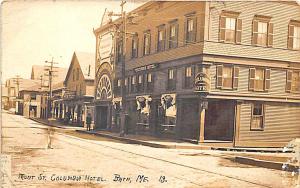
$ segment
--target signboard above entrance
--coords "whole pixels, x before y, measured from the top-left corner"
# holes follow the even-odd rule
[[[210,81],[208,76],[204,72],[200,72],[196,75],[195,79],[195,83],[194,92],[202,93],[203,94],[207,94],[209,91],[209,85]]]

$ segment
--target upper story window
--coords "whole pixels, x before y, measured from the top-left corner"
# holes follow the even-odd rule
[[[266,46],[271,47],[273,44],[273,23],[270,22],[271,17],[261,16],[255,16],[253,21],[253,25],[252,42],[254,45],[261,46]]]
[[[217,68],[217,74],[216,87],[222,89],[236,89],[238,88],[239,74],[239,67],[230,65],[218,65]]]
[[[148,32],[144,33],[144,44],[143,55],[148,55],[150,54],[151,42],[151,36],[150,31],[146,31]]]
[[[169,31],[169,39],[168,46],[171,50],[171,48],[176,48],[178,45],[178,25],[177,20],[170,22]]]
[[[117,63],[122,61],[123,51],[123,42],[122,41],[118,41],[116,50],[117,50],[116,54],[117,52],[117,62],[116,60]]]
[[[144,81],[143,77],[144,77],[141,73],[139,76],[138,74],[138,78],[137,91],[139,92],[143,92],[143,88],[144,89],[143,87],[144,85],[143,82],[144,84],[143,80]]]
[[[270,88],[270,69],[260,68],[250,68],[249,77],[249,90],[254,91],[268,91]]]
[[[131,57],[133,58],[137,58],[138,56],[138,37],[136,34],[132,39],[132,50]]]
[[[30,94],[30,100],[36,100],[36,94],[32,93],[34,94]]]
[[[193,88],[194,82],[194,67],[192,66],[187,66],[189,67],[185,67],[184,70],[184,88],[189,88],[187,89]]]
[[[79,79],[79,71],[80,73],[79,68],[77,68],[77,74],[76,75],[78,81]]]
[[[185,39],[187,43],[191,43],[196,42],[196,36],[197,30],[196,25],[197,19],[196,21],[195,13],[194,13],[187,15],[186,22],[185,31],[186,29],[186,34]]]
[[[234,43],[241,43],[242,22],[242,20],[240,19],[238,19],[239,13],[231,12],[222,12],[220,19],[220,27],[219,40],[223,42]]]
[[[287,72],[286,87],[286,91],[289,92],[300,92],[300,71],[294,71],[288,70]]]
[[[136,76],[132,76],[131,79],[131,92],[136,92],[136,87],[137,89],[136,84],[137,86],[136,81]]]
[[[157,45],[157,49],[158,53],[160,51],[164,51],[165,49],[165,36],[166,38],[165,33],[165,26],[163,25],[161,26],[159,26],[158,29],[158,35],[157,40],[158,38]]]
[[[167,86],[167,90],[175,90],[176,88],[176,70],[174,69],[169,69],[168,72],[168,77]]]
[[[252,105],[252,109],[250,126],[250,130],[263,130],[264,128],[264,105],[261,103],[253,103]]]
[[[146,74],[147,79],[146,86],[146,90],[149,92],[153,91],[154,87],[154,84],[153,77],[152,73],[147,73],[149,74]]]
[[[288,34],[288,49],[300,50],[300,21],[294,21],[294,20],[289,23]]]
[[[73,69],[73,77],[72,75],[73,79],[72,77],[73,81],[75,81],[75,69]]]

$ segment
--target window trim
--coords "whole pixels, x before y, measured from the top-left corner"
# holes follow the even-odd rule
[[[166,50],[166,28],[164,24],[157,27],[157,35],[156,48],[156,52],[161,52]],[[159,35],[161,31],[162,33],[162,38],[161,42],[159,39]]]
[[[230,65],[225,65],[221,64],[223,65],[217,65],[216,68],[216,87],[217,89],[226,90],[238,90],[239,81],[239,77],[240,67],[236,65],[228,64]],[[232,69],[232,73],[231,77],[232,81],[231,87],[224,87],[224,72],[223,70],[224,66]],[[222,68],[222,75],[219,75],[219,68]],[[222,79],[222,83],[220,86],[219,83],[219,79]]]
[[[287,70],[286,75],[286,85],[285,89],[286,93],[299,94],[300,92],[300,80],[299,83],[299,91],[292,90],[293,80],[293,73],[298,72],[299,76],[299,80],[300,78],[300,71],[294,70]],[[291,77],[290,78],[290,79],[287,78]],[[290,86],[287,85],[290,84]],[[287,88],[290,87],[290,89]],[[290,77],[289,75],[290,73]]]
[[[294,28],[297,27],[300,29],[300,21],[296,20],[290,20],[289,24],[288,25],[288,29],[287,44],[287,49],[292,50],[294,50],[299,51],[300,49],[300,47],[298,48],[294,48],[294,38],[297,38],[294,35]],[[291,35],[291,28],[293,28],[293,32]],[[300,46],[300,44],[298,45]]]
[[[143,37],[143,56],[146,56],[151,54],[151,34],[149,29],[148,31],[144,32]],[[148,52],[146,55],[145,51],[146,53],[146,44],[145,46],[146,42],[145,44],[146,38],[148,36],[149,36],[148,41],[149,42],[148,46],[147,50],[148,48]]]
[[[190,44],[197,43],[197,19],[196,12],[192,12],[194,13],[187,14],[185,20],[185,25],[184,32],[185,30],[184,37],[185,44]],[[188,24],[189,20],[193,20],[193,31],[188,32]],[[188,39],[189,33],[193,33],[194,32],[193,36],[190,38],[193,38],[193,40]]]
[[[271,19],[272,17],[260,15],[255,15],[252,21],[252,44],[253,46],[266,47],[273,47],[274,29],[274,25],[271,21]],[[266,45],[258,44],[258,24],[259,22],[268,24],[267,25],[266,38]]]
[[[133,59],[134,58],[138,58],[138,56],[139,52],[138,54],[139,48],[139,39],[137,34],[132,37],[131,54],[131,58]],[[134,54],[134,49],[133,46],[134,48],[134,43],[136,43],[136,50]]]
[[[169,27],[168,35],[168,39],[167,43],[168,45],[168,49],[174,49],[178,47],[178,37],[179,25],[177,20],[175,21],[174,21],[170,23],[168,29]],[[172,40],[171,34],[172,30],[170,29],[174,26],[175,28],[175,33],[174,40]]]
[[[249,68],[248,83],[248,89],[249,91],[258,92],[268,92],[270,90],[271,86],[271,69],[266,67],[251,67]],[[256,70],[258,69],[263,69],[264,80],[263,81],[263,88],[262,90],[258,89],[257,90],[255,86]],[[251,77],[251,71],[254,71],[254,77]],[[253,88],[251,88],[251,85],[253,81]],[[268,74],[266,73],[269,72]]]

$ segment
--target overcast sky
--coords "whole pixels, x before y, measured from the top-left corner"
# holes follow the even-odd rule
[[[72,54],[74,50],[95,53],[95,37],[93,33],[93,28],[99,27],[105,8],[119,12],[120,10],[120,1],[88,1],[84,0],[80,1],[48,1],[44,0],[42,1],[8,1],[3,3],[1,7],[1,25],[2,31],[1,35],[2,55],[1,59],[2,65],[2,80],[19,75],[24,78],[30,78],[31,69],[32,65],[44,65],[46,60],[50,61],[53,55],[54,61],[59,62],[59,66],[64,67],[68,67],[70,63]],[[130,11],[143,3],[140,1],[136,1],[130,0],[125,5],[125,10]]]

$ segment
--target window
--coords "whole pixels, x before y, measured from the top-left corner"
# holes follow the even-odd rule
[[[193,76],[194,74],[194,70],[192,66],[187,66],[189,67],[185,67],[184,70],[184,88],[187,88],[185,89],[190,88],[188,89],[193,88],[194,82]]]
[[[131,57],[133,58],[137,58],[138,56],[138,37],[136,36],[135,35],[132,39],[132,52]]]
[[[73,69],[73,81],[75,81],[75,69]]]
[[[252,106],[252,113],[250,126],[250,130],[263,130],[264,128],[264,105],[261,103],[253,103]]]
[[[32,93],[34,94],[30,94],[30,100],[36,100],[36,94]]]
[[[288,32],[288,49],[300,50],[300,21],[291,21],[289,25]]]
[[[239,72],[239,67],[230,65],[218,65],[217,68],[217,77],[216,84],[217,88],[224,89],[236,89],[238,88]]]
[[[77,80],[79,80],[79,68],[77,68],[77,74],[76,77],[77,75]]]
[[[240,19],[238,19],[239,13],[231,12],[222,12],[220,19],[220,27],[219,40],[223,42],[234,43],[241,43],[242,22],[242,20]]]
[[[150,43],[151,37],[149,30],[147,33],[144,33],[144,46],[143,55],[148,55],[150,54],[151,42]]]
[[[300,71],[293,71],[289,70],[288,69],[287,74],[286,91],[289,92],[300,92]]]
[[[138,79],[137,90],[139,92],[143,92],[143,85],[144,87],[143,80],[143,75],[138,75]]]
[[[164,51],[165,49],[165,29],[164,24],[162,27],[161,25],[158,29],[158,38],[157,45],[157,49],[158,53],[160,51]]]
[[[267,46],[271,47],[273,44],[273,23],[269,23],[271,18],[263,16],[256,16],[253,21],[253,37],[252,42],[254,45],[263,46]]]
[[[124,81],[125,89],[126,93],[129,93],[129,87],[128,82],[129,84],[129,78],[125,78],[125,83]]]
[[[178,25],[177,23],[173,23],[170,25],[169,32],[169,40],[168,45],[169,43],[169,48],[176,48],[178,45]]]
[[[136,76],[132,76],[131,79],[131,91],[132,93],[136,92],[137,87],[136,84],[137,86],[136,81]]]
[[[186,34],[185,38],[187,43],[196,42],[196,17],[192,16],[193,17],[187,17],[186,24]]]
[[[249,77],[249,90],[254,91],[268,91],[270,88],[270,69],[258,68],[250,68]]]
[[[151,73],[148,73],[147,76],[146,88],[147,92],[149,92],[153,91],[154,87],[154,83],[153,76]]]
[[[175,90],[176,88],[176,70],[172,69],[169,69],[168,72],[168,79],[167,86],[167,90]]]
[[[117,50],[116,48],[117,52],[117,58],[116,62],[118,63],[122,61],[123,51],[123,42],[121,41],[120,40],[117,44]]]

